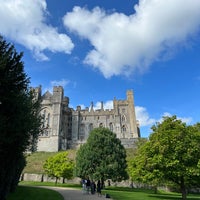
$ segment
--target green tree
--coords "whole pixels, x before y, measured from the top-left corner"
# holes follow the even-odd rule
[[[81,146],[77,153],[76,160],[76,176],[83,178],[89,177],[94,180],[101,180],[103,185],[103,181],[110,179],[113,181],[120,181],[128,178],[126,170],[127,165],[126,160],[126,152],[120,140],[116,136],[116,135],[108,129],[104,128],[96,128],[91,131],[89,136],[87,142]]]
[[[32,100],[35,99],[34,98],[28,86],[29,82],[29,79],[24,71],[24,65],[22,61],[22,53],[18,54],[15,49],[14,46],[8,43],[0,35],[0,139],[0,199],[4,200],[9,192],[14,189],[18,181],[20,175],[25,165],[25,161],[23,153],[31,146],[32,142],[36,140],[38,135],[40,131],[40,118],[38,117],[39,111],[39,103]]]
[[[51,177],[55,177],[56,178],[56,182],[55,182],[57,185],[57,181],[59,178],[70,179],[73,177],[74,163],[75,162],[68,157],[68,152],[61,152],[53,156],[48,158],[45,162],[43,167],[45,171],[46,174]]]
[[[188,126],[180,120],[177,119],[175,115],[171,117],[164,117],[163,123],[158,123],[152,127],[153,133],[149,136],[149,141],[142,146],[139,150],[138,155],[133,162],[133,168],[135,167],[138,169],[133,171],[132,177],[135,178],[138,173],[142,176],[142,180],[147,182],[151,181],[157,184],[164,181],[167,182],[171,182],[179,186],[180,190],[182,194],[182,199],[186,199],[187,193],[187,188],[194,187],[199,184],[200,172],[199,164],[200,162],[200,125],[196,124],[192,126]]]

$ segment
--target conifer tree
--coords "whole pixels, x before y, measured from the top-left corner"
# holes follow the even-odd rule
[[[39,109],[39,103],[33,100],[34,97],[29,88],[29,79],[24,71],[24,64],[21,59],[22,59],[23,53],[17,53],[14,46],[4,40],[2,36],[0,36],[0,164],[0,199],[4,200],[9,192],[10,192],[14,189],[18,182],[19,177],[25,165],[25,161],[23,153],[30,147],[32,141],[36,140],[40,130],[40,118],[38,117]]]

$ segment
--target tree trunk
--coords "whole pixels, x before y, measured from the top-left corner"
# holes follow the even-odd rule
[[[56,177],[55,185],[57,185],[58,178]]]
[[[181,190],[182,196],[182,200],[186,200],[187,198],[187,192],[186,187],[184,181],[184,180],[182,177],[181,184]]]
[[[153,186],[154,190],[154,193],[157,194],[158,190],[157,191],[157,186]]]

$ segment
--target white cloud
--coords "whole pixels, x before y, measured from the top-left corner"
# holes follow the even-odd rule
[[[71,81],[64,79],[60,79],[62,80],[53,80],[51,81],[49,86],[45,88],[44,87],[44,92],[48,91],[52,93],[53,93],[53,86],[62,86],[63,88],[69,84],[70,82]]]
[[[60,86],[64,87],[69,84],[70,81],[65,79],[60,79],[62,80],[54,80],[50,82],[52,83],[50,83],[52,87],[55,86]]]
[[[113,100],[109,100],[105,102],[103,102],[103,106],[104,110],[106,109],[110,109],[108,110],[113,109]],[[99,101],[97,102],[96,102],[93,108],[94,108],[94,110],[100,109],[101,107],[101,102]]]
[[[71,40],[66,34],[58,33],[58,30],[47,23],[47,16],[49,15],[47,9],[47,5],[45,0],[30,0],[26,1],[20,0],[0,0],[0,34],[24,46],[30,50],[34,53],[34,57],[38,60],[48,60],[47,55],[43,52],[47,50],[53,52],[61,52],[69,54],[74,46]]]
[[[103,10],[97,7],[90,11],[85,8],[78,7],[74,7],[72,12],[66,13],[63,19],[64,26],[77,34],[81,37],[89,40],[94,48],[86,56],[84,62],[101,71],[105,77],[109,77],[122,74],[128,75],[131,73],[138,72],[142,73],[146,71],[151,63],[157,60],[162,59],[167,57],[177,44],[181,44],[185,45],[186,40],[199,30],[200,20],[200,0],[194,0],[169,0],[165,1],[157,0],[140,0],[138,5],[135,8],[135,13],[128,16],[122,13],[107,13]]]
[[[156,123],[157,122],[158,122],[162,123],[163,119],[163,117],[168,117],[166,116],[171,117],[172,115],[172,114],[168,112],[164,112],[159,119],[151,118],[150,115],[145,107],[137,106],[135,107],[136,117],[136,118],[139,122],[140,127],[150,127]],[[187,123],[185,124],[189,124],[191,123],[193,119],[190,117],[183,117],[177,116],[177,119],[182,120],[180,121]]]
[[[177,116],[177,120],[178,119],[187,124],[190,124],[192,121],[193,120],[192,117],[181,117]],[[161,116],[167,117],[171,117],[173,115],[170,113],[166,112]],[[160,119],[159,122],[162,122],[163,119]]]
[[[145,126],[149,126],[153,125],[156,121],[155,119],[151,118],[150,118],[149,114],[146,109],[145,107],[137,106],[135,108],[136,115],[136,119],[139,121],[139,125],[142,127]]]

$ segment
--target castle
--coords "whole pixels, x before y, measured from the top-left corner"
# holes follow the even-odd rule
[[[64,92],[63,87],[59,86],[53,86],[53,94],[48,91],[42,95],[41,86],[33,88],[35,94],[35,98],[41,102],[41,109],[40,113],[42,116],[43,121],[42,130],[43,130],[38,139],[37,146],[37,151],[44,151],[55,152],[60,150],[64,150],[77,147],[81,144],[85,143],[89,135],[90,131],[94,128],[100,127],[104,127],[108,128],[115,133],[117,137],[121,140],[122,144],[127,148],[131,147],[136,140],[140,137],[139,126],[136,120],[134,102],[132,89],[127,91],[127,100],[118,100],[114,97],[113,104],[113,109],[109,110],[103,108],[103,102],[101,102],[101,108],[97,110],[94,110],[92,102],[90,108],[82,109],[79,105],[75,110],[69,107],[69,98],[64,96]]]

